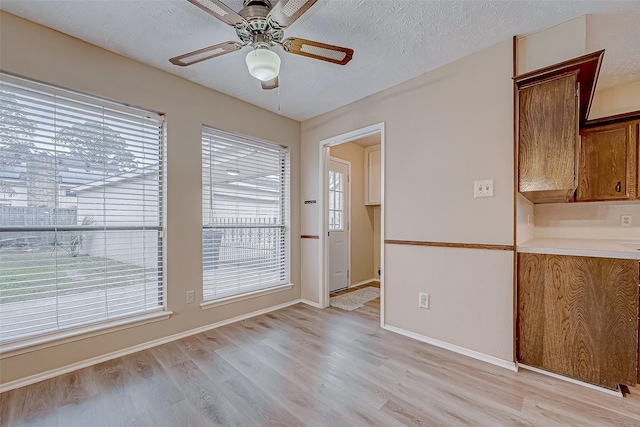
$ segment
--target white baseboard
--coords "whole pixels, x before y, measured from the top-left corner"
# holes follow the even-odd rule
[[[154,340],[116,351],[74,363],[58,368],[40,373],[2,384],[0,384],[0,394],[4,392],[53,378],[60,375],[130,354],[193,335],[230,324],[284,308],[304,301],[297,299],[288,302],[263,309],[186,331]]]
[[[372,278],[366,280],[360,281],[356,283],[351,284],[347,287],[350,288],[355,287],[372,282],[380,282],[380,279],[378,278]]]
[[[322,309],[323,307],[319,306],[321,305],[317,303],[309,300],[304,299],[300,299],[299,302],[317,308]]]
[[[516,372],[518,370],[516,362],[512,362],[492,356],[472,350],[428,337],[390,325],[384,325],[383,329],[403,335],[417,340],[429,344],[478,360]]]
[[[619,390],[613,390],[591,384],[557,374],[524,364],[517,364],[520,368],[548,376],[561,380],[582,386],[591,389],[596,390],[601,392],[619,397],[624,397],[622,392]]]

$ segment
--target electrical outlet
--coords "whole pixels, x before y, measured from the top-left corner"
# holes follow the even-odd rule
[[[191,291],[187,291],[187,297],[186,295],[187,303],[187,304],[191,304],[195,302],[195,291],[193,290],[189,290]]]
[[[621,226],[626,227],[630,227],[632,224],[632,216],[630,215],[622,215],[621,218]]]
[[[494,197],[494,179],[487,179],[485,180],[478,180],[474,181],[474,198],[490,197]]]
[[[419,308],[429,309],[430,307],[430,295],[426,293],[419,293]]]

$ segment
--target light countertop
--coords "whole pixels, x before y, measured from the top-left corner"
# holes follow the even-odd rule
[[[628,240],[607,240],[585,239],[537,238],[536,238],[517,245],[517,252],[530,253],[561,255],[608,258],[629,259],[640,260],[640,241]]]

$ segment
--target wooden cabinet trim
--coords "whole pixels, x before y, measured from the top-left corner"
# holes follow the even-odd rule
[[[603,49],[586,55],[533,71],[514,77],[514,80],[519,88],[558,75],[573,71],[579,71],[578,76],[578,81],[580,85],[580,97],[579,120],[580,125],[585,125],[590,111],[596,84],[604,53]]]

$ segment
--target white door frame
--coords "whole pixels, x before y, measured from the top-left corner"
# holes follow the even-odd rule
[[[328,197],[328,183],[329,147],[363,138],[371,135],[380,134],[381,152],[381,219],[380,246],[380,289],[381,293],[380,314],[380,323],[381,327],[385,325],[384,317],[385,285],[384,253],[385,207],[384,203],[385,197],[385,124],[382,122],[323,140],[319,144],[319,201],[318,205],[320,225],[319,251],[320,255],[319,260],[319,304],[322,309],[329,306],[329,292],[328,273],[329,269],[328,256],[328,219],[327,215]]]
[[[351,229],[350,225],[351,221],[351,162],[346,160],[331,156],[329,156],[329,160],[346,165],[348,169],[348,179],[346,185],[348,188],[348,200],[344,201],[347,207],[348,217],[345,217],[346,225],[345,230],[347,233],[347,269],[348,273],[347,278],[347,288],[350,288],[351,274]],[[327,199],[327,203],[325,206],[328,212],[328,196]],[[327,245],[327,254],[329,254],[329,245]],[[327,262],[327,271],[329,266]],[[330,162],[326,162],[328,166]],[[329,166],[326,170],[329,171]]]

